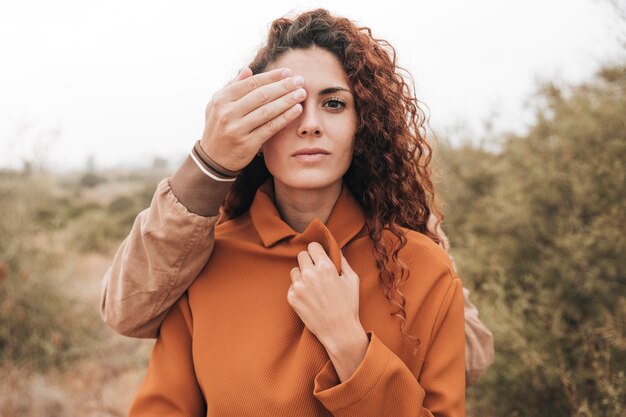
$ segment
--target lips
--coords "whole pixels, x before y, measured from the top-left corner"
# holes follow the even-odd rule
[[[308,155],[323,154],[327,155],[331,153],[322,148],[304,148],[295,152],[292,156],[303,155]]]

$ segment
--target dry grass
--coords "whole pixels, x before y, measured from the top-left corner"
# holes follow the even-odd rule
[[[0,308],[5,314],[0,313],[0,354],[4,354],[0,368],[0,414],[4,417],[55,416],[125,416],[144,375],[147,362],[154,341],[125,338],[108,329],[99,316],[101,280],[122,237],[128,233],[133,217],[149,202],[150,190],[154,190],[157,179],[139,175],[123,178],[112,177],[92,188],[80,186],[79,178],[57,178],[35,174],[27,178],[13,173],[1,173],[0,178],[0,281]],[[34,320],[32,315],[44,314],[45,318]]]

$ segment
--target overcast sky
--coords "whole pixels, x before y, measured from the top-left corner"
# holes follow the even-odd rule
[[[412,73],[419,99],[429,107],[431,128],[440,133],[462,124],[479,136],[486,117],[494,114],[496,129],[522,132],[530,116],[523,106],[539,79],[555,79],[575,83],[591,76],[600,64],[621,54],[618,39],[620,24],[608,2],[596,0],[546,0],[352,1],[179,1],[90,0],[20,1],[0,0],[0,167],[20,167],[25,159],[36,159],[55,169],[81,168],[90,154],[99,168],[134,163],[149,164],[155,156],[182,158],[203,132],[205,103],[239,68],[249,62],[264,39],[271,20],[293,11],[301,11],[321,6],[371,28],[375,37],[387,39],[397,50],[400,64]]]

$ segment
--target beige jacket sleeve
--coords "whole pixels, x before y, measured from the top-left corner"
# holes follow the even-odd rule
[[[493,362],[494,356],[494,346],[492,333],[480,320],[478,310],[469,300],[470,290],[463,288],[465,304],[465,330],[466,342],[465,346],[466,368],[466,386],[474,384],[486,371]]]
[[[159,327],[170,308],[192,283],[209,259],[214,245],[214,228],[219,218],[219,209],[232,183],[217,181],[204,174],[189,156],[172,177],[163,179],[158,185],[149,207],[138,214],[129,234],[122,243],[102,281],[101,304],[101,315],[104,321],[117,332],[127,336],[148,338],[157,336]]]
[[[494,356],[494,347],[493,336],[490,330],[480,321],[477,307],[469,301],[469,297],[470,291],[464,287],[463,292],[464,297],[465,329],[466,343],[465,347],[466,369],[466,386],[469,386],[477,382],[493,362]],[[441,244],[448,253],[455,271],[458,272],[455,262],[449,251],[450,247],[449,240],[443,231],[440,225],[436,227],[436,217],[431,215],[428,222],[428,229],[435,231],[442,241]]]

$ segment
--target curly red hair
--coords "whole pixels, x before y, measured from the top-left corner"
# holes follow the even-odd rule
[[[398,256],[398,252],[406,245],[407,240],[402,227],[424,233],[439,245],[440,239],[435,232],[427,227],[430,214],[436,215],[438,225],[443,218],[435,203],[435,195],[429,167],[433,148],[426,142],[425,115],[418,105],[413,86],[399,72],[404,71],[411,81],[410,75],[396,64],[396,51],[387,41],[373,38],[370,28],[357,26],[349,19],[333,16],[324,8],[301,13],[293,18],[283,17],[272,22],[266,45],[259,50],[250,67],[255,74],[263,72],[267,66],[291,49],[305,49],[315,46],[328,50],[338,58],[352,84],[355,95],[358,120],[352,163],[343,178],[351,192],[364,208],[369,236],[372,240],[381,284],[386,297],[398,309],[392,313],[401,320],[401,331],[407,341],[412,341],[419,346],[419,340],[406,332],[405,297],[400,289],[410,273]],[[259,186],[271,176],[262,157],[256,157],[241,173],[230,190],[222,207],[222,221],[236,217],[248,210]],[[386,231],[392,234],[391,247],[382,240]],[[391,260],[400,267],[400,274],[393,274]]]

